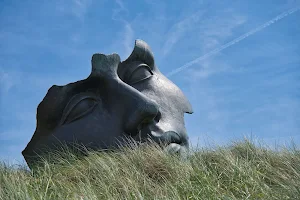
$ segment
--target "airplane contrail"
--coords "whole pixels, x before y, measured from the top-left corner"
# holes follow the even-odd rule
[[[291,14],[300,10],[300,7],[297,7],[282,13],[274,18],[270,20],[262,25],[246,33],[235,39],[208,53],[191,61],[176,69],[172,71],[167,74],[167,77],[169,77],[182,71],[196,63],[208,57],[225,49],[243,40],[267,27],[276,22]]]

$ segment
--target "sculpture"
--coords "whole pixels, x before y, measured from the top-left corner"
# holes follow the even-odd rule
[[[192,113],[192,107],[180,89],[160,72],[156,66],[154,61],[154,57],[150,48],[143,40],[136,40],[134,49],[130,56],[124,61],[120,63],[120,57],[116,54],[107,55],[99,54],[92,55],[92,71],[88,78],[62,86],[53,85],[37,108],[37,125],[33,136],[28,144],[22,153],[29,167],[36,161],[36,154],[40,153],[43,146],[51,147],[54,143],[56,145],[61,141],[71,144],[75,139],[77,143],[82,144],[91,149],[104,149],[117,148],[123,138],[129,136],[138,141],[145,142],[149,138],[156,142],[164,143],[171,149],[180,153],[188,149],[188,138],[184,123],[184,113]]]

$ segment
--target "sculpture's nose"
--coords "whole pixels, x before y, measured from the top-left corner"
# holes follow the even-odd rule
[[[131,135],[135,135],[137,131],[138,126],[142,123],[148,123],[153,120],[159,121],[161,115],[159,111],[159,107],[157,103],[147,97],[134,88],[128,85],[119,79],[117,73],[117,69],[120,62],[120,57],[116,54],[109,55],[99,54],[94,54],[92,58],[92,71],[91,76],[104,81],[106,85],[107,91],[114,91],[115,97],[117,99],[112,99],[110,100],[115,101],[116,105],[122,105],[120,109],[123,116],[124,131]]]
[[[125,127],[124,126],[124,131],[132,136],[136,135],[138,132],[138,127],[143,124],[156,123],[160,120],[161,116],[161,114],[159,110],[159,105],[154,101],[146,97],[146,96],[135,89],[127,85],[124,85],[126,91],[123,97],[124,99],[123,103],[124,101],[126,107],[124,123]]]

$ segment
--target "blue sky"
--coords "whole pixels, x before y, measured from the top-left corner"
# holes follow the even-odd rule
[[[203,146],[210,142],[222,145],[236,139],[240,139],[251,134],[254,138],[261,139],[269,145],[284,144],[292,139],[300,145],[300,1],[293,0],[235,1],[188,0],[180,1],[143,0],[139,1],[127,0],[76,0],[30,1],[2,0],[0,6],[0,159],[12,163],[24,163],[21,152],[29,141],[35,129],[35,122],[36,107],[53,84],[62,85],[86,78],[90,73],[91,68],[90,61],[92,54],[97,52],[107,54],[118,53],[124,61],[133,49],[135,39],[141,39],[147,42],[153,50],[157,65],[164,74],[169,74],[177,69],[183,69],[168,77],[180,87],[189,99],[194,109],[194,114],[185,116],[187,129],[192,143]],[[259,30],[253,32],[256,28],[292,9],[297,9]],[[222,46],[247,33],[251,33],[245,38],[222,49]]]

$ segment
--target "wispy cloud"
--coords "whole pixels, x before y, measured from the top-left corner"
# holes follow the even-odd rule
[[[259,31],[260,31],[278,21],[291,14],[300,10],[300,7],[297,7],[285,12],[284,12],[272,19],[260,26],[238,37],[230,42],[225,44],[218,48],[204,55],[193,60],[174,70],[173,70],[166,75],[169,77],[180,72],[193,65],[200,62],[208,57],[217,53],[245,39]]]
[[[62,75],[53,76],[49,75],[47,76],[43,76],[42,74],[30,72],[32,73],[30,73],[23,71],[18,71],[14,70],[6,69],[0,67],[0,80],[1,86],[4,90],[5,92],[9,92],[10,89],[15,86],[16,87],[22,87],[27,86],[23,89],[26,91],[46,91],[44,90],[50,87],[54,84],[59,85],[63,85],[76,81],[76,78],[66,74]]]
[[[201,19],[202,15],[206,12],[202,10],[200,10],[187,17],[173,25],[168,34],[167,33],[167,38],[165,43],[164,43],[162,52],[164,56],[165,55],[168,54],[172,49],[174,45],[178,42],[178,40],[182,38],[186,32],[187,32],[194,28],[193,27],[197,26],[197,24]]]
[[[125,6],[122,0],[115,0],[115,2],[117,5],[117,7],[113,9],[112,19],[116,21],[124,21],[124,15],[128,15],[128,10]]]
[[[294,135],[299,133],[300,128],[297,124],[300,118],[294,113],[299,112],[299,105],[295,103],[295,98],[286,94],[280,94],[282,98],[277,100],[279,93],[274,93],[274,88],[283,87],[289,88],[290,95],[297,90],[292,86],[287,87],[289,79],[291,85],[296,84],[295,75],[287,71],[289,66],[299,62],[297,55],[292,53],[298,51],[294,45],[286,44],[282,42],[274,41],[271,45],[268,43],[250,48],[248,46],[244,53],[248,58],[243,57],[242,61],[235,56],[225,56],[220,54],[216,57],[211,57],[211,55],[220,52],[285,17],[299,10],[299,8],[295,8],[281,14],[264,24],[199,58],[187,63],[181,68],[174,70],[168,74],[169,77],[186,69],[186,73],[180,79],[187,81],[190,86],[187,92],[195,111],[198,111],[193,114],[197,120],[189,122],[195,126],[188,127],[191,134],[192,143],[195,145],[197,138],[200,137],[200,145],[205,145],[201,140],[211,134],[212,140],[219,144],[225,141],[229,142],[227,138],[239,138],[244,134],[249,135],[251,131],[256,135],[267,140],[270,145],[274,147],[271,143],[277,140],[283,140],[282,135]],[[221,33],[226,33],[226,38],[231,37],[233,33],[232,29],[236,27],[233,25],[220,31],[216,28],[209,28],[202,32],[201,35],[212,36],[212,46],[218,44],[222,41],[222,37]],[[246,81],[240,85],[234,85],[234,79],[246,76],[257,77]],[[252,67],[254,58],[258,61],[266,60],[268,64],[261,62],[257,62],[258,66]],[[236,24],[243,24],[243,16]],[[192,64],[196,67],[188,69]],[[234,24],[234,20],[230,23],[228,20],[228,24]],[[205,44],[201,49],[202,50],[206,48]],[[290,52],[287,56],[284,52]],[[261,88],[265,91],[260,93]],[[262,71],[269,74],[262,74]],[[280,61],[276,58],[281,57]],[[264,77],[273,77],[268,79]],[[222,141],[218,139],[223,137]],[[285,112],[284,116],[281,111]],[[290,130],[289,134],[286,130]]]
[[[247,22],[247,17],[244,15],[240,15],[232,10],[228,10],[221,14],[213,17],[207,20],[201,24],[201,33],[199,37],[202,42],[202,52],[206,52],[210,51],[220,45],[225,39],[230,38],[233,34],[234,30]]]
[[[234,137],[240,138],[245,133],[247,137],[252,131],[254,136],[258,136],[269,144],[274,147],[276,141],[282,141],[279,143],[290,142],[290,136],[297,137],[299,143],[299,133],[300,129],[299,122],[300,105],[296,96],[299,89],[298,85],[298,77],[293,71],[293,65],[297,66],[299,59],[294,59],[293,51],[297,54],[296,49],[290,48],[289,43],[280,50],[276,49],[270,53],[263,50],[259,50],[260,54],[258,66],[253,66],[253,59],[256,55],[247,54],[248,58],[242,57],[243,65],[248,66],[247,70],[236,70],[239,66],[230,56],[226,56],[226,61],[220,56],[203,60],[198,69],[188,69],[184,80],[190,82],[190,87],[188,93],[192,104],[197,112],[194,113],[195,122],[191,122],[195,125],[192,129],[192,134],[202,135],[205,133],[212,134],[213,139],[220,143],[217,138],[223,138],[224,141]],[[280,56],[285,52],[289,52],[288,55]],[[250,52],[257,49],[251,48]],[[234,60],[239,60],[234,55]],[[268,61],[274,59],[274,63]],[[267,42],[264,47],[269,46]],[[274,40],[273,44],[278,44]],[[249,79],[246,77],[253,77]]]
[[[122,23],[123,25],[123,30],[119,33],[121,37],[119,38],[121,39],[116,42],[123,44],[123,48],[124,48],[123,52],[118,53],[124,58],[129,55],[132,50],[133,46],[134,36],[134,31],[131,24],[127,19],[126,21],[126,16],[127,16],[129,11],[128,10],[123,1],[121,0],[116,0],[117,7],[114,9],[113,10],[112,18],[114,21],[118,21]]]
[[[230,65],[225,62],[221,62],[220,60],[212,59],[208,59],[206,60],[205,60],[199,64],[199,69],[188,69],[184,78],[187,79],[191,80],[192,79],[196,81],[200,80],[201,79],[205,79],[210,77],[218,73],[227,72],[231,72],[234,70]]]
[[[92,0],[70,0],[68,1],[62,1],[58,2],[58,4],[56,8],[59,12],[68,13],[70,13],[76,17],[81,21],[83,22],[88,11],[88,9],[92,2]]]
[[[188,41],[192,41],[196,44],[201,44],[201,49],[205,52],[219,45],[219,40],[226,38],[232,34],[232,30],[236,27],[246,22],[246,17],[237,14],[230,9],[221,10],[218,14],[213,14],[210,9],[205,10],[201,9],[186,17],[173,25],[166,35],[167,40],[164,44],[162,52],[164,56],[170,53],[173,49],[181,40]],[[195,32],[197,34],[191,34]]]
[[[15,77],[17,76],[12,76],[8,73],[4,71],[4,70],[0,68],[0,87],[1,85],[0,91],[2,94],[3,95],[9,91],[15,84],[16,86],[16,81],[17,81],[19,80]]]
[[[134,34],[134,32],[130,24],[129,23],[125,23],[124,37],[124,41],[123,44],[125,49],[125,53],[123,54],[128,55],[129,55],[132,50],[133,46]]]

